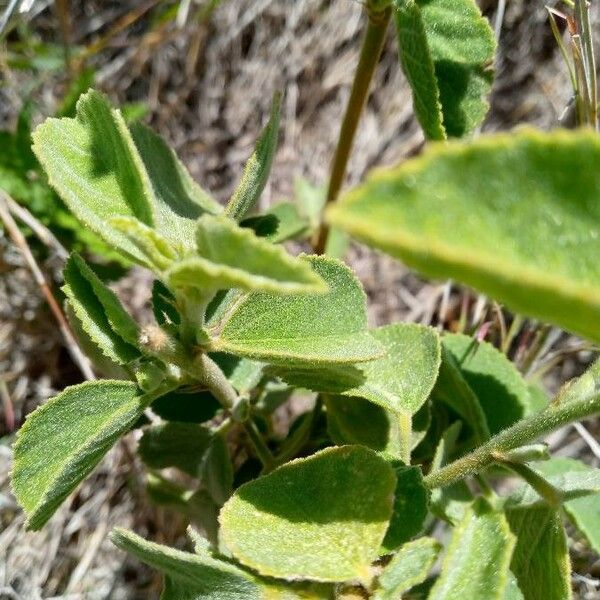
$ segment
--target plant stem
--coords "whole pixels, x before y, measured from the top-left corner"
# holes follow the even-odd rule
[[[529,443],[563,426],[600,412],[600,379],[594,378],[591,386],[591,390],[579,400],[572,400],[561,403],[562,393],[558,396],[556,400],[543,411],[518,422],[511,427],[501,432],[485,444],[475,450],[470,454],[459,459],[437,471],[431,473],[425,477],[425,483],[430,488],[445,487],[471,474],[481,471],[495,462],[502,462],[506,452]],[[567,387],[564,395],[568,394]]]
[[[250,419],[243,423],[244,428],[250,440],[259,459],[263,465],[263,473],[268,473],[275,465],[274,457],[264,440],[254,421]]]
[[[375,1],[367,1],[368,22],[348,103],[342,124],[332,165],[326,200],[326,204],[335,201],[339,193],[344,178],[358,123],[368,95],[369,86],[376,66],[380,57],[387,29],[391,16],[391,6],[378,10]],[[322,254],[325,250],[329,234],[329,226],[322,222],[313,245],[317,254]]]
[[[559,507],[563,500],[562,492],[556,488],[545,479],[528,466],[524,464],[518,463],[505,462],[504,465],[518,475],[525,481],[547,502],[554,507]]]

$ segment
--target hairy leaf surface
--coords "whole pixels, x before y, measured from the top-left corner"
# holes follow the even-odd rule
[[[530,508],[521,508],[507,511],[507,517],[512,531],[517,538],[517,542],[512,559],[511,570],[516,577],[521,591],[527,600],[569,600],[572,596],[570,578],[571,571],[565,531],[558,512],[549,505]]]
[[[17,498],[27,515],[27,525],[29,529],[38,530],[44,525],[62,502],[93,469],[120,436],[127,432],[141,415],[147,403],[134,384],[129,382],[105,380],[85,383],[69,387],[30,414],[18,434],[14,448],[13,489]]]
[[[479,342],[468,336],[460,334],[450,334],[444,336],[442,340],[444,347],[451,352],[469,386],[476,395],[485,414],[486,420],[492,435],[536,411],[537,404],[531,399],[528,387],[516,367],[503,353],[487,342]]]
[[[429,596],[429,600],[499,600],[503,598],[508,581],[509,566],[516,538],[511,532],[503,513],[493,510],[486,502],[480,499],[468,510],[463,519],[455,528],[443,562],[441,572]]]
[[[65,284],[63,288],[74,314],[80,322],[82,329],[97,346],[105,356],[118,364],[125,364],[141,355],[136,346],[139,338],[139,326],[123,307],[114,292],[107,287],[78,254],[71,254],[63,272]]]
[[[326,291],[327,287],[321,278],[314,273],[307,261],[290,256],[284,249],[256,236],[251,230],[238,227],[230,218],[205,215],[197,219],[196,242],[198,255],[189,256],[173,264],[167,272],[166,277],[172,287],[189,287],[202,289],[220,289],[237,288],[245,290],[260,290],[277,294],[316,293]]]
[[[395,169],[379,171],[329,210],[329,221],[359,238],[400,258],[409,265],[432,277],[452,278],[470,285],[524,314],[550,321],[595,341],[600,341],[600,269],[597,258],[600,252],[600,177],[595,167],[600,159],[600,141],[594,133],[588,131],[540,133],[523,130],[517,133],[482,137],[470,144],[453,143],[438,146]]]
[[[432,538],[423,537],[415,541],[404,544],[378,578],[373,600],[396,600],[402,597],[402,594],[414,586],[424,581],[433,565],[441,548],[440,544]]]
[[[119,111],[112,109],[105,97],[98,92],[90,91],[79,98],[76,118],[48,119],[37,128],[33,135],[33,149],[48,175],[50,183],[72,211],[80,220],[109,244],[124,252],[133,259],[146,265],[146,259],[123,233],[108,225],[108,218],[115,216],[132,217],[149,226],[154,226],[153,195],[150,181],[124,121]]]
[[[251,293],[238,302],[226,320],[218,338],[214,341],[213,349],[274,363],[292,364],[349,363],[372,360],[384,354],[383,346],[367,332],[365,293],[349,268],[339,261],[325,257],[302,257],[328,285],[329,291],[323,294],[298,294],[291,296],[282,296],[260,292]]]
[[[376,360],[351,366],[329,366],[318,369],[279,368],[274,371],[289,384],[315,391],[362,397],[383,407],[399,415],[408,415],[416,413],[426,401],[435,383],[440,365],[440,339],[433,329],[415,324],[397,323],[371,330],[371,334],[386,349],[386,355]]]
[[[415,113],[428,139],[440,140],[446,137],[462,137],[479,125],[487,113],[488,107],[486,96],[490,90],[492,79],[491,65],[496,47],[492,30],[474,0],[398,0],[394,11],[402,66],[412,88]]]
[[[291,580],[304,579],[332,582],[368,578],[370,562],[376,557],[392,513],[392,502],[396,479],[392,467],[370,450],[360,446],[331,447],[307,458],[295,460],[262,477],[241,486],[223,508],[220,517],[224,542],[237,560],[262,574]]]

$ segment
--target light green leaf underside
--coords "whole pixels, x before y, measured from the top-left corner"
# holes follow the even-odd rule
[[[396,3],[395,18],[402,66],[412,88],[415,113],[428,139],[440,140],[446,137],[462,137],[479,125],[487,113],[488,105],[485,97],[489,93],[493,77],[490,69],[496,46],[492,30],[473,0],[400,0]]]
[[[117,215],[135,218],[149,226],[154,225],[153,196],[150,182],[126,125],[119,111],[112,109],[104,96],[93,90],[81,96],[77,104],[77,118],[48,119],[37,128],[33,135],[33,149],[48,175],[50,182],[77,218],[108,243],[145,265],[145,259],[138,250],[124,235],[107,224],[109,218]]]
[[[528,386],[512,362],[503,353],[487,342],[479,342],[468,336],[460,334],[444,335],[442,341],[446,349],[452,353],[467,383],[476,395],[485,414],[486,420],[492,435],[511,425],[517,421],[536,412],[537,404],[531,398]]]
[[[292,461],[270,473],[240,487],[222,509],[220,519],[224,543],[238,561],[264,575],[293,580],[303,579],[334,582],[352,579],[368,579],[370,562],[376,558],[392,513],[392,501],[396,480],[393,469],[372,451],[360,446],[331,447],[304,459]]]
[[[432,538],[424,537],[414,541],[404,544],[385,569],[378,579],[377,587],[373,596],[373,600],[397,600],[402,597],[402,594],[414,586],[424,581],[433,565],[441,548],[440,544]]]
[[[266,184],[277,147],[281,101],[281,96],[277,93],[273,99],[269,120],[256,143],[254,151],[245,166],[241,181],[236,189],[225,210],[226,215],[238,221],[253,207],[258,200]]]
[[[570,561],[568,552],[566,535],[559,514],[548,505],[534,508],[524,508],[506,511],[507,517],[512,531],[517,538],[517,542],[512,559],[511,570],[517,578],[518,585],[526,600],[569,600],[572,596],[570,578]]]
[[[136,247],[140,254],[144,259],[146,265],[158,273],[168,268],[171,264],[178,256],[178,250],[162,235],[154,229],[142,223],[137,219],[129,217],[118,216],[108,219],[107,224],[122,234]],[[181,245],[177,244],[179,251],[181,251]]]
[[[443,562],[440,575],[430,593],[428,600],[502,600],[508,581],[509,566],[516,538],[511,533],[506,519],[502,513],[494,510],[482,500],[478,500],[466,513],[463,519],[455,528]]]
[[[124,309],[115,294],[108,288],[103,283],[78,254],[73,254],[69,259],[63,272],[65,284],[62,288],[66,295],[71,309],[78,320],[83,331],[105,356],[115,363],[121,365],[127,364],[140,356],[140,352],[133,344],[137,343],[138,335],[138,325]]]
[[[600,141],[594,133],[585,131],[541,133],[522,129],[517,133],[487,136],[467,145],[459,143],[440,145],[397,168],[375,174],[329,209],[329,221],[359,238],[400,258],[409,265],[432,277],[452,278],[470,285],[522,313],[552,322],[595,341],[600,341],[600,266],[597,260],[600,250],[600,175],[596,167],[600,159]]]
[[[119,437],[128,431],[142,413],[146,405],[143,396],[140,396],[135,385],[129,382],[105,380],[85,383],[67,388],[29,415],[18,434],[14,449],[14,463],[12,483],[15,496],[27,514],[27,525],[29,529],[39,530],[52,515],[61,503],[94,468]]]
[[[283,366],[273,371],[290,384],[320,392],[362,397],[399,415],[415,414],[426,401],[434,386],[440,365],[441,351],[439,336],[433,329],[419,325],[406,323],[397,323],[369,331],[371,335],[385,348],[386,354],[381,358],[363,364],[332,366],[319,369],[308,369],[304,370]]]
[[[573,500],[600,493],[600,470],[589,467],[578,461],[570,459],[552,459],[548,461],[534,463],[530,465],[552,485],[561,492],[565,501]],[[507,507],[525,507],[539,504],[543,501],[530,485],[524,485],[512,493],[507,499]],[[600,496],[597,496],[596,502],[600,502]]]
[[[240,228],[229,218],[204,215],[197,221],[196,240],[198,256],[190,256],[173,264],[166,274],[167,279],[172,287],[192,287],[202,289],[218,289],[237,288],[250,291],[259,290],[276,294],[321,293],[326,291],[327,287],[321,278],[315,274],[307,261],[289,255],[284,249],[256,236],[251,230]]]
[[[157,231],[178,246],[182,245],[190,249],[193,248],[193,239],[196,219],[205,213],[220,214],[223,208],[205,192],[192,178],[174,152],[159,135],[143,124],[136,122],[130,126],[131,135],[148,174],[154,193],[155,220]]]
[[[291,296],[283,296],[260,292],[250,293],[237,304],[225,322],[219,336],[213,343],[213,349],[274,363],[292,364],[351,363],[371,360],[383,354],[383,346],[367,332],[365,295],[363,289],[348,267],[339,261],[325,257],[302,257],[325,282],[330,289],[324,294],[298,294]]]
[[[564,492],[566,498],[582,496],[565,502],[564,508],[569,518],[587,539],[594,550],[600,554],[600,470],[592,468],[577,460],[566,458],[557,458],[535,464],[535,470],[543,476],[553,485]],[[529,500],[539,503],[539,499],[532,489],[526,486],[527,490],[526,494],[520,498],[520,504]]]
[[[118,547],[165,574],[165,586],[160,600],[261,600],[260,586],[252,576],[229,563],[214,559],[207,552],[200,555],[188,553],[147,541],[133,533],[122,529],[114,529],[111,535],[112,540]]]

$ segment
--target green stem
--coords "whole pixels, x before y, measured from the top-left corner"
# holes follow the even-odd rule
[[[511,427],[503,431],[468,455],[463,457],[435,472],[431,473],[425,477],[425,483],[430,488],[445,487],[471,474],[479,472],[496,462],[502,462],[505,453],[513,449],[527,444],[561,427],[600,412],[600,392],[597,379],[590,393],[584,395],[583,399],[568,401],[564,403],[554,402],[543,411],[518,422]]]
[[[369,0],[367,4],[368,23],[348,103],[342,124],[333,161],[326,199],[326,205],[336,200],[342,185],[359,120],[368,95],[369,86],[376,66],[380,57],[392,9],[388,6],[382,10],[375,0]],[[329,234],[329,226],[322,222],[314,243],[316,253],[321,255],[325,251]]]
[[[559,507],[563,500],[563,496],[561,492],[527,465],[519,463],[504,462],[502,464],[517,474],[525,481],[545,500],[553,507]]]
[[[263,473],[267,473],[273,469],[275,465],[275,461],[273,456],[256,425],[256,423],[251,419],[250,419],[242,424],[252,444],[257,456],[263,465]]]

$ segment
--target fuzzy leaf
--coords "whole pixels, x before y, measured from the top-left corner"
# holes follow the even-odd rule
[[[195,223],[196,219],[205,213],[219,214],[222,210],[221,206],[214,200],[194,181],[176,155],[163,139],[149,128],[138,122],[130,126],[131,135],[148,174],[154,193],[154,207],[156,227],[158,232],[177,246],[183,246],[191,250],[193,246]]]
[[[18,434],[14,449],[14,465],[12,483],[15,496],[27,514],[27,528],[37,530],[43,526],[62,502],[93,469],[116,441],[133,426],[148,403],[131,382],[105,380],[85,383],[69,387],[30,414]]]
[[[600,552],[600,470],[592,468],[577,460],[566,458],[558,458],[535,464],[535,470],[541,475],[552,485],[561,491],[565,499],[564,508],[566,513],[575,526],[583,533],[596,552]],[[526,485],[512,493],[507,500],[507,506],[529,506],[542,504],[541,499],[530,486]]]
[[[291,385],[302,387],[315,391],[362,397],[399,415],[408,415],[416,413],[426,401],[435,383],[440,363],[440,339],[433,329],[419,325],[406,323],[397,323],[373,330],[369,333],[386,349],[386,354],[377,360],[353,366],[336,365],[315,369],[302,370],[294,367],[284,367],[273,369],[275,373]]]
[[[517,538],[517,542],[512,559],[511,570],[517,578],[518,585],[526,600],[569,600],[572,596],[570,578],[570,563],[565,532],[559,514],[548,505],[535,508],[521,508],[507,511],[507,517],[511,530]]]
[[[223,508],[220,517],[223,541],[237,560],[265,575],[288,579],[305,579],[334,582],[357,578],[368,579],[370,562],[376,557],[391,515],[393,494],[396,482],[393,469],[372,451],[359,446],[331,447],[307,458],[295,460],[262,477],[241,486]]]
[[[594,133],[586,131],[539,133],[523,129],[517,133],[482,137],[470,144],[453,143],[441,145],[395,169],[380,171],[329,209],[329,221],[354,235],[396,256],[429,276],[455,279],[471,285],[521,313],[549,321],[595,341],[600,341],[600,267],[597,260],[600,250],[600,178],[596,165],[600,159],[600,141]]]
[[[564,471],[560,461],[556,464],[553,458],[548,464],[544,463],[535,464],[534,470],[544,477],[549,483],[560,491],[565,501],[572,500],[600,493],[600,469],[594,469],[587,467],[578,461],[572,461],[574,465],[578,465],[581,468],[572,468]],[[524,485],[513,492],[507,499],[507,507],[525,507],[539,504],[544,502],[530,485]]]
[[[332,440],[338,445],[353,444],[365,446],[372,449],[386,457],[400,459],[406,458],[410,451],[408,439],[410,431],[410,420],[404,415],[399,415],[386,410],[381,407],[359,397],[353,397],[325,395],[325,402],[327,410],[327,418],[328,432]]]
[[[394,499],[394,508],[389,527],[383,542],[383,547],[386,553],[394,551],[421,531],[428,512],[429,498],[429,493],[424,484],[421,469],[416,466],[409,466],[397,462],[393,463],[397,478],[397,482]]]
[[[197,222],[196,239],[198,256],[189,256],[173,264],[166,274],[167,279],[172,287],[189,287],[203,289],[218,289],[237,288],[245,290],[260,290],[277,294],[315,293],[325,292],[327,288],[321,278],[316,275],[307,262],[291,256],[284,249],[256,236],[251,230],[238,227],[230,218],[204,215]]]
[[[467,383],[476,395],[485,414],[486,420],[492,435],[511,425],[517,421],[536,412],[536,401],[532,401],[528,387],[523,378],[512,362],[501,352],[487,342],[478,342],[472,338],[458,333],[443,336],[442,342],[445,348],[454,356]]]
[[[278,225],[276,231],[269,236],[269,240],[274,243],[281,243],[292,239],[296,239],[301,237],[308,232],[309,227],[309,223],[307,219],[302,217],[296,205],[291,202],[280,202],[270,207],[266,215],[273,215],[278,221]]]
[[[215,559],[206,554],[201,555],[184,552],[151,542],[147,541],[133,533],[122,529],[115,529],[111,534],[111,539],[116,546],[166,575],[161,600],[261,600],[260,586],[254,577],[229,563]]]
[[[145,265],[158,273],[160,273],[165,270],[177,259],[182,248],[175,248],[170,241],[154,229],[131,217],[116,216],[108,219],[107,223],[115,230],[121,232],[137,249],[140,254],[144,257]]]
[[[503,513],[495,511],[484,500],[478,500],[467,512],[462,520],[455,528],[443,562],[440,575],[430,593],[429,600],[501,600],[507,587],[510,561],[515,543],[515,537],[511,532]]]
[[[146,465],[153,469],[162,469],[175,466],[193,477],[198,477],[203,457],[210,444],[212,435],[209,429],[193,423],[179,423],[174,422],[158,425],[145,429],[139,443],[138,450],[140,456]]]
[[[225,321],[219,337],[213,341],[213,349],[274,363],[296,363],[311,364],[344,362],[348,363],[371,360],[383,354],[383,347],[367,331],[365,296],[364,291],[348,267],[338,261],[324,257],[302,257],[327,284],[330,288],[326,294],[298,294],[291,296],[281,296],[259,292],[249,294],[237,304]]]
[[[432,538],[424,537],[414,541],[404,544],[378,578],[373,600],[396,600],[402,597],[402,594],[414,586],[424,581],[433,565],[441,548],[440,544]]]
[[[136,346],[138,338],[138,325],[122,306],[114,293],[106,286],[83,260],[80,256],[72,253],[63,272],[65,284],[62,288],[68,299],[70,307],[80,323],[83,330],[107,358],[120,365],[126,364],[139,357],[140,353]]]
[[[401,63],[412,89],[415,113],[428,139],[440,140],[446,137],[462,137],[479,125],[487,113],[488,105],[485,96],[489,93],[493,77],[490,68],[494,57],[495,45],[493,33],[488,23],[473,0],[396,0],[395,16]]]
[[[442,358],[438,378],[431,395],[432,402],[443,402],[453,409],[473,431],[480,444],[489,439],[490,434],[485,414],[476,395],[467,382],[453,354],[443,344],[442,351]]]
[[[152,187],[142,162],[120,112],[111,108],[104,96],[94,91],[90,91],[79,98],[76,118],[48,119],[35,130],[33,150],[46,171],[50,182],[76,217],[109,244],[143,265],[147,264],[145,258],[138,249],[125,235],[108,224],[108,219],[115,216],[132,217],[149,226],[154,224]]]
[[[253,153],[245,165],[243,176],[225,210],[225,214],[238,222],[257,203],[268,179],[272,163],[277,147],[281,101],[281,96],[276,94],[273,99],[269,120],[257,142]]]

